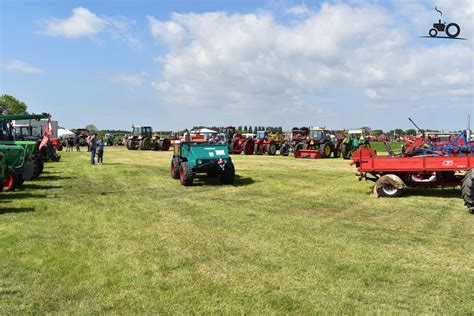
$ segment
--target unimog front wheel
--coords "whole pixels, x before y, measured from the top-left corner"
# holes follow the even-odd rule
[[[180,177],[180,170],[179,159],[177,158],[173,158],[171,162],[171,177],[174,179],[179,179]]]
[[[463,179],[462,184],[462,196],[465,205],[471,213],[474,213],[474,169],[470,169],[466,174]]]
[[[233,184],[235,180],[235,169],[233,165],[233,164],[229,166],[226,166],[226,168],[223,173],[220,174],[220,180],[222,184]]]
[[[187,186],[191,186],[193,183],[193,174],[192,169],[188,164],[188,162],[182,162],[180,165],[180,181],[182,185]]]

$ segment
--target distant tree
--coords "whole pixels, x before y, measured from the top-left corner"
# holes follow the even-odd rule
[[[278,133],[283,134],[283,129],[280,125],[280,127],[278,127]]]
[[[252,133],[256,133],[258,131],[258,127],[256,125],[254,128],[254,132]]]
[[[383,134],[384,133],[383,130],[377,129],[379,130],[372,130],[372,134],[377,135],[375,136],[379,136]]]
[[[10,95],[5,94],[1,96],[0,97],[0,111],[4,114],[9,115],[13,114],[26,113],[27,111],[27,105],[23,102]]]
[[[242,131],[242,126],[238,126],[238,130],[237,128],[238,131]]]
[[[406,134],[409,135],[413,135],[413,136],[417,134],[417,130],[413,129],[408,129],[407,131],[406,129]]]
[[[252,126],[249,126],[248,130],[248,134],[249,132],[250,134],[253,133],[253,129]]]
[[[402,135],[403,134],[403,130],[398,128],[394,130],[394,133],[397,135]]]
[[[243,130],[246,134],[248,131],[248,127],[246,126],[245,125]]]
[[[84,127],[90,131],[94,132],[97,131],[97,127],[93,124],[89,124]]]

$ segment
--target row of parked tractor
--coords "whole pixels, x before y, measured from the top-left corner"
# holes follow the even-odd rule
[[[56,162],[60,160],[60,156],[56,152],[56,147],[51,141],[49,135],[41,137],[33,136],[26,127],[19,132],[19,128],[14,128],[12,122],[16,120],[29,120],[27,121],[46,119],[50,119],[49,113],[41,114],[0,115],[1,132],[0,135],[0,177],[0,191],[12,191],[22,186],[25,181],[33,180],[37,178],[42,174],[45,162]]]
[[[228,149],[230,154],[261,155],[265,154],[273,156],[279,153],[281,156],[289,156],[291,152],[297,158],[317,158],[342,157],[346,159],[350,159],[352,152],[359,147],[360,144],[369,144],[363,136],[363,130],[335,131],[331,131],[325,128],[307,128],[309,127],[293,128],[288,134],[279,134],[266,131],[259,131],[255,134],[241,134],[236,131],[235,127],[223,127],[217,131],[205,129],[191,131],[190,133],[194,135],[202,135],[207,140],[216,139],[220,142],[224,142],[228,144]],[[126,146],[129,150],[155,150],[168,151],[173,143],[179,136],[167,138],[152,132],[151,126],[133,126],[131,135],[125,140]]]

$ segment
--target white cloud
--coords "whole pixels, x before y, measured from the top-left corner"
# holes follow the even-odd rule
[[[40,68],[32,65],[24,61],[16,59],[11,59],[5,63],[4,68],[9,71],[16,72],[21,72],[31,74],[35,74],[42,73],[43,69]]]
[[[73,9],[70,17],[62,19],[53,18],[42,21],[43,27],[38,33],[49,36],[71,38],[69,39],[84,37],[94,37],[101,33],[109,33],[113,39],[117,39],[126,42],[133,47],[142,47],[142,42],[130,34],[130,29],[135,25],[135,21],[126,18],[122,16],[112,17],[103,16],[101,17],[92,12],[86,8],[78,7]]]
[[[70,17],[63,19],[52,18],[44,21],[44,28],[39,32],[45,35],[54,36],[60,36],[68,38],[74,38],[92,36],[97,34],[104,30],[107,23],[105,19],[99,17],[87,9],[82,7],[74,8]]]
[[[349,89],[358,92],[361,97],[367,97],[365,102],[400,103],[400,109],[414,109],[427,96],[437,97],[435,107],[451,101],[456,91],[461,91],[456,99],[470,105],[474,94],[472,65],[473,47],[468,43],[459,41],[429,42],[416,36],[425,34],[430,24],[418,27],[410,22],[411,14],[425,14],[425,12],[388,12],[382,6],[369,5],[323,4],[321,9],[288,24],[280,23],[270,13],[240,14],[230,14],[219,12],[196,14],[172,14],[169,20],[163,22],[148,16],[152,36],[167,48],[168,52],[155,58],[161,70],[161,80],[154,80],[153,85],[164,99],[173,104],[206,108],[226,106],[227,111],[262,111],[278,108],[279,112],[275,116],[304,109],[316,112],[334,105],[317,104],[319,97]],[[465,28],[472,28],[473,22],[466,19]],[[333,103],[340,106],[341,101],[335,96]]]
[[[310,13],[310,11],[306,4],[302,4],[300,5],[292,6],[285,11],[285,13],[295,15],[295,16],[306,15]]]
[[[148,75],[147,73],[143,72],[136,74],[125,74],[121,73],[113,74],[109,76],[109,80],[113,83],[126,85],[127,87],[131,88],[135,88],[142,87],[145,83],[147,79]]]

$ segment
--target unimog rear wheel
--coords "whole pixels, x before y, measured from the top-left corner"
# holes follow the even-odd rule
[[[171,164],[171,177],[174,179],[179,179],[180,177],[180,170],[179,159],[175,157],[175,158],[172,159]]]
[[[220,180],[222,184],[233,184],[235,180],[235,169],[233,164],[229,166],[226,166],[226,168],[223,173],[220,174]]]
[[[193,183],[193,174],[192,169],[188,164],[188,162],[182,162],[180,165],[180,181],[182,185],[187,186],[191,186]]]
[[[320,146],[320,150],[323,158],[329,158],[331,154],[332,150],[331,146],[329,142],[325,142]]]
[[[277,148],[275,143],[272,142],[268,144],[267,149],[267,154],[273,156],[276,154]]]
[[[465,205],[471,213],[474,213],[474,169],[470,169],[466,174],[463,179],[462,184],[462,196]]]

